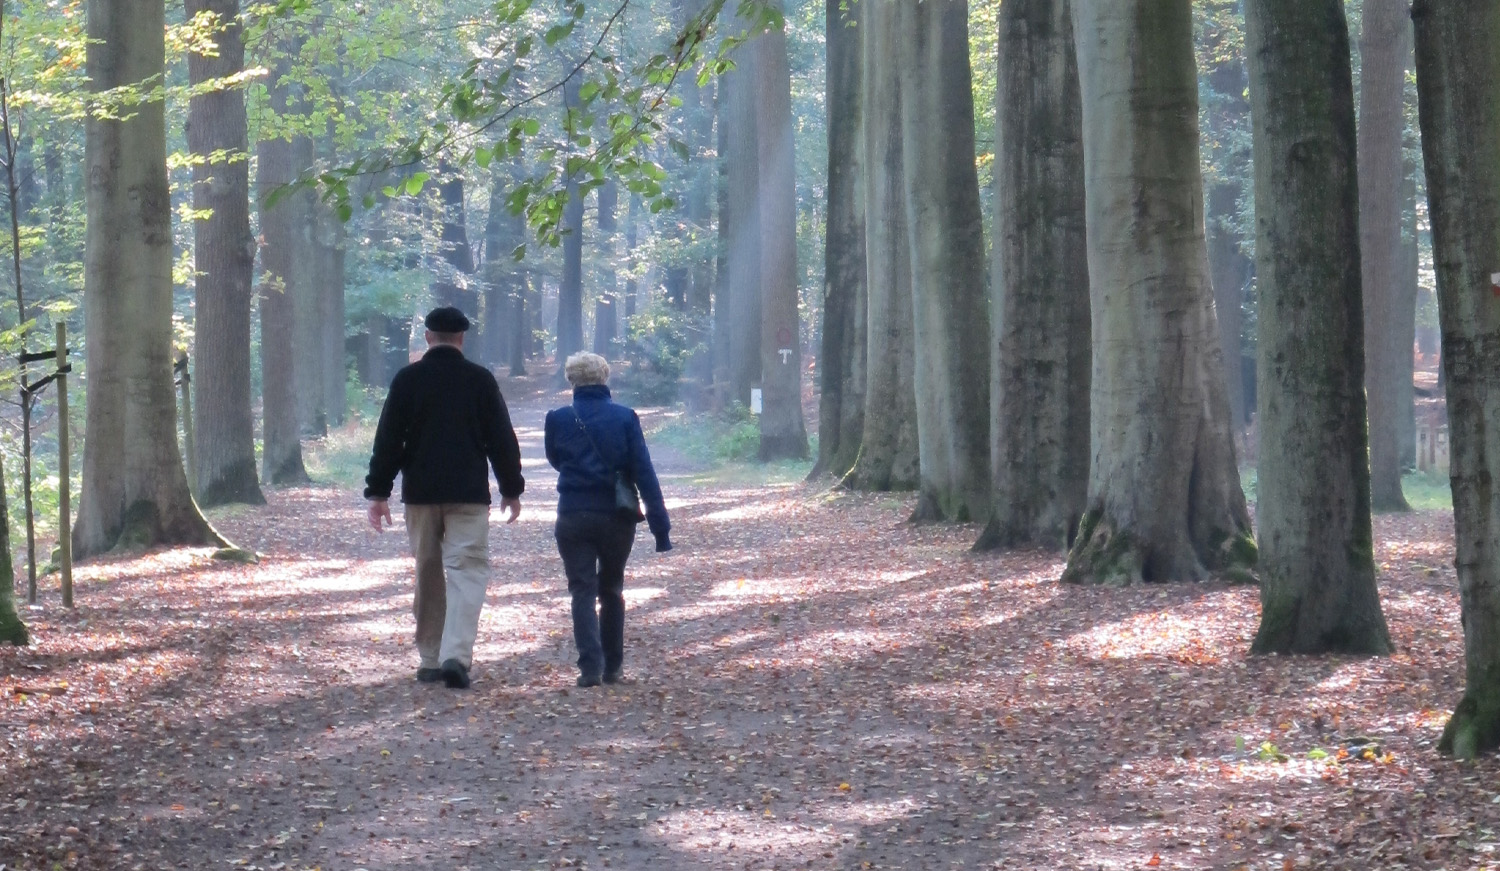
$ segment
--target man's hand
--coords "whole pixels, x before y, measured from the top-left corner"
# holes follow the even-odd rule
[[[501,510],[510,512],[507,521],[508,524],[516,522],[521,512],[521,504],[520,500],[517,496],[516,498],[502,498],[500,504]]]
[[[382,518],[387,526],[391,526],[393,523],[388,501],[383,499],[370,499],[368,509],[368,521],[377,532],[383,532]]]

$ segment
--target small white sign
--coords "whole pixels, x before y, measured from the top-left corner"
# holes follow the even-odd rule
[[[750,409],[752,413],[758,415],[762,413],[762,390],[759,388],[751,388],[751,394]]]

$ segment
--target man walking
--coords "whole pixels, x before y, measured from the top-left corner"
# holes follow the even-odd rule
[[[434,308],[425,318],[427,350],[422,359],[401,369],[393,380],[378,423],[365,491],[370,524],[379,532],[392,523],[388,501],[397,472],[403,473],[402,496],[409,539],[416,566],[415,643],[421,660],[415,677],[421,682],[443,681],[449,688],[469,688],[472,652],[488,579],[489,466],[493,468],[509,523],[517,521],[524,486],[518,442],[496,380],[487,369],[464,359],[461,346],[470,322],[457,307]]]

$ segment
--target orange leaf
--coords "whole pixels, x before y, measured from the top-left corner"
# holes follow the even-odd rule
[[[1159,854],[1153,853],[1152,858],[1145,863],[1147,867],[1156,867],[1161,865],[1162,860]]]

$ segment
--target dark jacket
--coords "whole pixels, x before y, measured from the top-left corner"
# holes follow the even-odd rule
[[[646,519],[659,551],[670,550],[670,523],[657,477],[644,438],[638,415],[630,408],[613,402],[606,385],[589,385],[575,388],[572,405],[547,412],[544,445],[548,461],[558,472],[558,514],[591,511],[609,513],[615,511],[614,490],[614,469],[624,468],[636,485],[645,507]],[[579,426],[580,419],[587,430],[587,435]]]
[[[401,369],[393,379],[377,428],[364,497],[384,500],[390,496],[397,471],[403,474],[402,501],[408,504],[434,504],[451,503],[490,504],[488,465],[493,468],[503,498],[518,498],[524,490],[518,441],[496,380],[486,368],[466,360],[458,348],[436,344],[420,360]]]

